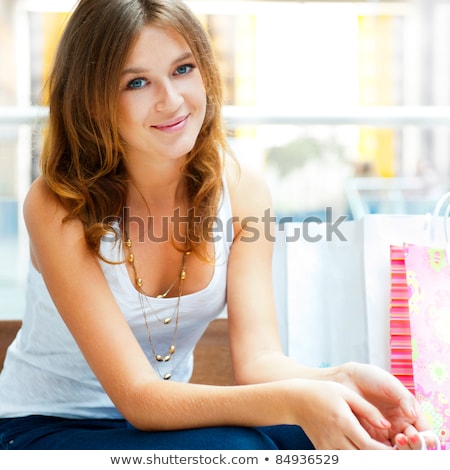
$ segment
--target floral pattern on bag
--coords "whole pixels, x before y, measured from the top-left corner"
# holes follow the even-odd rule
[[[405,262],[408,291],[412,350],[412,358],[416,396],[434,431],[439,437],[443,448],[450,448],[450,411],[449,407],[450,395],[450,266],[444,249],[433,248],[411,245],[405,245]]]

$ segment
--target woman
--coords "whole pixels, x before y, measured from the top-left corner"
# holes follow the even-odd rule
[[[390,374],[369,365],[353,364],[318,370],[304,367],[283,356],[278,339],[271,281],[272,245],[264,236],[263,213],[271,206],[268,191],[259,177],[240,170],[228,155],[221,117],[221,92],[219,75],[205,32],[183,2],[164,0],[81,0],[67,24],[49,82],[50,120],[42,157],[42,176],[32,185],[23,210],[32,245],[27,305],[20,334],[10,347],[0,381],[0,445],[6,449],[357,449],[418,448],[426,424],[413,397]],[[233,368],[237,386],[223,387],[190,384],[193,348],[210,320],[218,316],[227,303]],[[232,233],[225,229],[232,220]]]

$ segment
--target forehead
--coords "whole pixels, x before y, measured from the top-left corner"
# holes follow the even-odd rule
[[[145,25],[138,34],[135,41],[128,54],[126,61],[126,67],[138,65],[144,65],[143,62],[147,64],[151,63],[157,65],[176,60],[178,56],[185,56],[193,53],[185,40],[179,33],[172,29],[149,25]]]

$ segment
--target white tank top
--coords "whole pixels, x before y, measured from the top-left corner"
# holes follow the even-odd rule
[[[92,372],[68,329],[62,320],[47,290],[41,274],[31,265],[28,277],[26,305],[22,328],[8,350],[0,377],[0,418],[15,417],[37,414],[73,418],[122,418]],[[155,368],[161,374],[172,372],[171,380],[188,382],[193,371],[193,349],[211,320],[219,316],[224,311],[226,300],[226,282],[228,258],[233,236],[231,224],[232,217],[228,190],[224,182],[224,191],[218,214],[214,241],[216,262],[213,276],[208,286],[203,290],[181,297],[176,351],[171,361],[160,363]],[[116,265],[101,262],[102,268],[115,298],[147,357],[154,365],[154,360],[139,296],[130,279],[124,263]],[[173,325],[162,325],[159,319],[172,315],[178,298],[148,298],[154,313],[147,312],[147,320],[156,352],[165,351],[173,339]],[[106,241],[101,243],[101,252],[109,259],[123,260],[122,245]]]

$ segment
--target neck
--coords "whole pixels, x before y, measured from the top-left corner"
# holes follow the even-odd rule
[[[151,214],[157,216],[171,214],[175,209],[185,207],[186,209],[186,191],[183,179],[180,178],[176,180],[163,182],[159,181],[153,186],[147,181],[142,181],[136,182],[132,179],[128,190],[128,202],[132,207],[145,209],[147,215]]]
[[[183,171],[185,160],[184,158],[169,160],[150,158],[139,155],[134,155],[126,160],[127,173],[132,183],[129,186],[129,193],[132,198],[133,190],[137,189],[149,204],[157,204],[160,202],[175,202],[183,200],[185,193]]]
[[[146,168],[137,171],[127,170],[131,181],[129,188],[129,198],[132,200],[139,198],[143,199],[150,207],[157,206],[168,206],[176,207],[185,202],[186,194],[184,180],[180,165],[161,165],[150,169]]]

